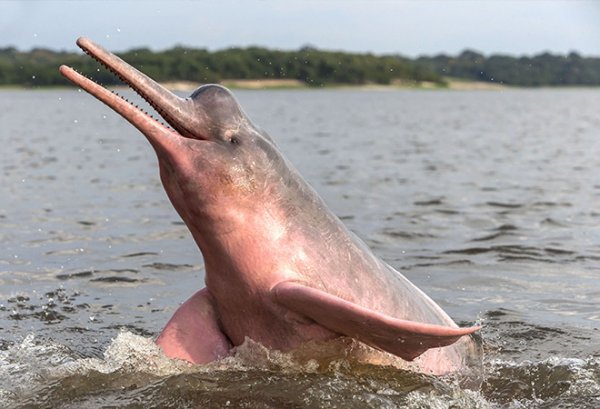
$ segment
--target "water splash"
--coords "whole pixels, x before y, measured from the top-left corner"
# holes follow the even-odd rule
[[[21,407],[72,407],[77,404],[81,407],[101,407],[116,401],[119,407],[138,404],[141,400],[158,407],[198,406],[207,407],[345,407],[421,407],[426,402],[435,402],[435,407],[446,408],[451,402],[466,408],[485,407],[483,398],[476,392],[461,389],[457,382],[388,367],[359,363],[332,353],[335,345],[309,345],[299,352],[287,354],[270,350],[248,339],[229,357],[208,365],[199,366],[166,358],[151,339],[123,331],[110,344],[101,358],[82,358],[65,346],[29,335],[21,343],[13,345],[0,353],[0,406]],[[316,358],[309,357],[316,348],[326,351]]]

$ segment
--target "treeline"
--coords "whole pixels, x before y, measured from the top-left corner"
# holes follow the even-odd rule
[[[388,84],[395,80],[404,80],[419,83],[425,81],[444,84],[442,76],[409,59],[398,56],[377,56],[370,54],[362,54],[324,51],[309,47],[305,47],[297,51],[280,51],[257,47],[243,48],[232,48],[213,52],[203,49],[176,47],[162,52],[154,52],[146,48],[136,49],[118,54],[125,60],[159,82],[184,81],[211,83],[231,79],[297,79],[312,87],[333,84]],[[106,85],[118,84],[119,80],[105,69],[98,69],[99,65],[91,58],[80,53],[57,52],[45,49],[37,49],[27,52],[20,52],[13,48],[0,49],[0,84],[15,84],[33,86],[68,84],[57,72],[59,64],[67,64]]]
[[[441,54],[436,56],[411,59],[396,55],[377,56],[372,54],[365,54],[325,51],[310,47],[304,47],[296,51],[273,50],[259,47],[233,48],[212,52],[205,49],[174,48],[156,53],[146,48],[134,49],[118,55],[159,82],[186,81],[204,83],[243,79],[297,79],[311,86],[319,86],[341,84],[388,84],[397,82],[415,84],[431,82],[443,87],[448,77],[521,86],[600,85],[600,58],[583,57],[573,52],[565,56],[546,53],[531,57],[518,57],[495,55],[487,57],[477,52],[468,50],[455,57]],[[0,85],[19,85],[30,86],[67,85],[67,81],[58,73],[57,68],[60,64],[68,64],[105,85],[115,85],[121,82],[92,59],[82,53],[60,52],[44,49],[21,52],[13,48],[0,49]]]
[[[494,55],[487,57],[475,51],[467,50],[456,57],[445,55],[439,55],[432,57],[419,57],[416,62],[443,76],[520,86],[531,86],[600,85],[600,58],[583,57],[573,51],[565,56],[544,53],[531,57],[516,57],[500,55]]]

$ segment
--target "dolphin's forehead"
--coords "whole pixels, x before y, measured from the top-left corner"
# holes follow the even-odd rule
[[[238,126],[241,122],[249,122],[239,103],[229,90],[219,85],[213,84],[208,84],[197,89],[192,93],[188,99],[192,104],[198,114],[213,123],[225,125],[233,123],[233,127]],[[246,118],[246,121],[241,120]]]
[[[216,84],[206,84],[196,89],[189,97],[193,99],[204,98],[210,98],[217,97],[235,99],[232,93],[226,88],[220,85]]]

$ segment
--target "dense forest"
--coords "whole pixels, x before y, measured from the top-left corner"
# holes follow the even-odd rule
[[[494,55],[487,57],[474,51],[466,50],[457,57],[442,55],[431,57],[420,57],[414,61],[445,77],[450,77],[520,86],[531,86],[600,85],[600,58],[585,58],[574,52],[564,56],[545,53],[531,57],[515,57],[499,55]]]
[[[257,47],[235,48],[212,52],[202,49],[177,47],[161,52],[154,52],[148,49],[136,49],[118,54],[126,61],[159,82],[184,81],[204,83],[235,79],[297,79],[311,86],[319,86],[333,84],[364,84],[368,83],[387,84],[396,79],[404,79],[418,82],[427,81],[443,84],[443,78],[429,69],[407,59],[397,56],[376,56],[369,54],[358,54],[322,51],[308,47],[295,51],[280,51]],[[0,84],[15,84],[31,86],[68,84],[57,72],[59,64],[67,64],[106,85],[116,84],[120,81],[108,71],[99,68],[99,64],[86,55],[66,52],[55,52],[45,49],[35,49],[29,52],[20,52],[12,48],[0,49]]]
[[[563,56],[546,53],[531,57],[517,57],[494,55],[488,57],[473,51],[466,51],[455,57],[444,55],[411,59],[396,55],[377,56],[372,54],[364,54],[318,50],[312,47],[304,47],[296,51],[273,50],[259,47],[233,48],[212,52],[205,49],[177,47],[157,53],[143,47],[120,53],[121,57],[153,78],[161,82],[186,81],[202,83],[246,79],[296,79],[310,86],[320,86],[342,84],[384,84],[399,83],[418,84],[424,82],[445,86],[447,77],[520,86],[589,85],[600,85],[600,58],[583,57],[575,53]],[[14,48],[0,48],[0,85],[17,85],[30,86],[67,85],[67,81],[60,76],[57,69],[60,64],[68,64],[105,85],[119,84],[119,80],[102,68],[92,59],[81,53],[59,52],[46,49],[36,49],[26,52],[19,51]]]

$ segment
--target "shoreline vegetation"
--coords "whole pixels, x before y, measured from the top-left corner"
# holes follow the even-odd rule
[[[393,81],[388,84],[367,83],[363,84],[344,84],[340,83],[325,85],[318,88],[337,89],[372,90],[381,91],[398,89],[449,90],[501,90],[509,88],[509,86],[501,84],[479,81],[474,81],[442,77],[445,82],[442,84],[434,82],[424,81],[419,82],[403,80],[397,81]],[[230,89],[253,90],[299,89],[317,89],[299,80],[291,79],[229,79],[218,82],[222,85]],[[194,90],[204,84],[199,82],[181,81],[171,81],[169,82],[160,82],[164,87],[172,91],[187,92]]]
[[[233,48],[217,51],[179,47],[157,52],[142,48],[119,53],[122,58],[168,88],[177,91],[188,91],[206,83],[220,83],[230,88],[243,89],[357,88],[370,90],[404,88],[466,90],[491,90],[509,87],[587,87],[600,85],[600,57],[584,57],[572,52],[567,55],[541,54],[531,57],[517,57],[497,55],[487,56],[467,49],[457,56],[444,55],[424,56],[412,59],[398,55],[378,55],[319,50],[313,47],[304,47],[295,51],[284,51],[257,47]],[[0,48],[0,88],[39,88],[71,85],[57,72],[59,64],[67,64],[105,86],[116,87],[125,85],[98,63],[80,53],[37,49],[25,52],[10,48]]]

